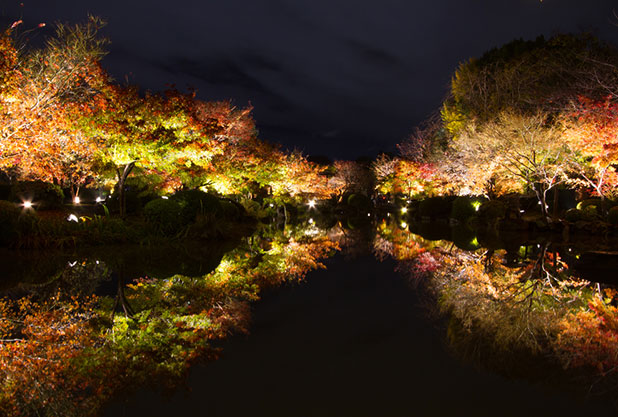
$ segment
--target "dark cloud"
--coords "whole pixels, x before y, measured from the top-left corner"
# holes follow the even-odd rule
[[[31,28],[40,22],[83,21],[88,12],[102,17],[109,22],[103,33],[113,41],[103,64],[118,81],[124,82],[125,78],[150,90],[162,90],[168,84],[196,87],[200,98],[206,100],[232,99],[237,105],[253,104],[256,121],[263,136],[291,148],[301,148],[308,152],[351,157],[391,148],[427,116],[438,108],[446,92],[451,75],[460,62],[516,38],[530,39],[539,35],[593,28],[600,37],[617,42],[618,32],[612,10],[617,7],[614,0],[509,0],[439,0],[419,2],[406,0],[286,0],[167,1],[147,0],[91,2],[80,0],[25,0],[23,9],[19,1],[5,0],[0,5],[0,24],[5,26],[20,17],[24,19],[24,28]],[[52,33],[50,24],[40,35]]]
[[[389,69],[395,69],[400,70],[405,68],[408,66],[400,58],[390,53],[383,49],[375,47],[363,42],[356,40],[350,40],[346,40],[346,44],[359,54],[361,58],[372,64],[386,67]]]

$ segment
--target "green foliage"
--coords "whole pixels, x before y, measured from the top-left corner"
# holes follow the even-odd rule
[[[183,208],[178,201],[170,199],[164,199],[160,198],[147,203],[144,208],[144,215],[148,223],[152,225],[158,232],[165,234],[175,234],[179,232],[181,228],[187,224],[186,219],[182,216]]]
[[[526,113],[541,110],[551,110],[568,102],[581,93],[581,74],[595,74],[600,82],[589,81],[586,91],[593,96],[603,96],[608,93],[602,89],[603,83],[612,80],[614,76],[606,63],[610,62],[615,63],[618,59],[618,54],[614,48],[587,34],[581,35],[558,35],[546,40],[542,36],[532,41],[516,40],[489,51],[477,59],[473,59],[460,65],[452,80],[451,87],[451,97],[444,105],[442,111],[442,119],[447,130],[454,136],[471,120],[483,121],[492,118],[496,113],[506,110],[515,110]]]
[[[33,212],[24,212],[19,218],[19,236],[15,243],[15,247],[33,249],[55,247],[53,248],[73,247],[84,244],[93,245],[133,242],[137,242],[148,232],[137,225],[128,226],[123,220],[95,215],[92,217],[80,216],[77,222],[69,221],[63,217],[48,217],[40,218]]]
[[[479,208],[482,203],[482,199],[463,196],[461,196],[456,198],[453,202],[450,217],[457,220],[461,221],[465,221],[470,218],[476,216],[477,212]]]
[[[59,208],[63,205],[64,194],[62,190],[59,186],[41,181],[25,181],[15,183],[12,187],[10,196],[10,200],[17,203],[21,203],[25,201],[29,201],[33,203],[38,210],[53,209]]]
[[[197,215],[216,216],[222,211],[220,201],[216,196],[195,189],[193,190],[185,190],[178,192],[171,196],[171,200],[178,202],[182,209],[181,215],[186,223],[195,221]]]
[[[587,210],[596,212],[600,211],[602,204],[602,200],[599,198],[592,198],[590,199],[582,200],[577,204],[577,208],[581,210]]]

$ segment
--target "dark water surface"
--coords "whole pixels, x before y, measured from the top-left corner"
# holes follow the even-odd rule
[[[370,255],[352,259],[339,254],[325,262],[327,269],[310,272],[303,283],[285,285],[264,293],[262,299],[252,305],[252,321],[249,335],[235,336],[218,344],[223,350],[219,360],[194,367],[191,371],[185,388],[166,396],[153,389],[143,389],[108,406],[102,414],[107,417],[170,416],[192,415],[205,416],[508,416],[606,416],[618,414],[610,400],[583,399],[583,390],[573,393],[545,384],[509,379],[488,371],[477,369],[455,358],[445,340],[445,324],[430,316],[420,293],[395,271],[396,262],[390,260],[381,262]]]

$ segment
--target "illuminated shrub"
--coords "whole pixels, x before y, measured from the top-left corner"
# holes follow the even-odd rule
[[[182,215],[182,207],[177,201],[170,199],[162,199],[160,198],[147,203],[144,208],[144,215],[148,223],[149,223],[158,231],[164,234],[172,234],[178,232],[187,223],[185,218]]]
[[[468,227],[464,225],[457,225],[451,229],[451,237],[454,244],[458,247],[465,250],[475,250],[479,248],[479,244],[478,240],[474,231]]]
[[[125,193],[126,213],[141,213],[147,203],[160,198],[160,196],[153,190],[154,182],[152,176],[138,175],[127,178],[125,185]],[[117,189],[115,189],[111,196],[108,207],[109,207],[113,210],[118,210],[120,205],[119,200],[119,193]]]
[[[36,204],[37,210],[54,209],[62,207],[64,197],[64,193],[60,187],[53,184],[40,181],[28,181],[24,182],[19,182],[13,185],[10,196],[10,200],[16,203],[21,203],[25,201],[30,201]]]
[[[177,193],[172,196],[171,199],[179,203],[182,209],[182,217],[187,222],[193,222],[198,214],[203,215],[211,215],[216,216],[222,211],[220,201],[216,196],[197,190],[185,190]]]
[[[607,220],[610,224],[617,226],[618,224],[618,206],[615,206],[610,209],[608,213]]]
[[[483,202],[479,199],[462,196],[456,198],[453,202],[450,217],[457,220],[461,221],[465,221],[471,217],[477,216],[477,212]]]
[[[0,245],[6,245],[11,243],[17,236],[17,230],[18,222],[21,211],[21,209],[13,203],[6,201],[0,201]]]
[[[592,211],[597,212],[599,211],[601,207],[602,201],[600,198],[591,198],[593,199],[589,199],[583,200],[577,204],[577,208],[583,211]]]
[[[487,222],[493,222],[501,219],[505,217],[506,211],[506,206],[504,202],[497,200],[490,200],[483,203],[479,208],[478,214],[479,218]]]

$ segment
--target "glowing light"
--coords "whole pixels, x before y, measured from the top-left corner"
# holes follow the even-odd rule
[[[475,236],[472,241],[469,243],[473,246],[478,246],[476,247],[480,246],[478,239]]]
[[[472,193],[471,189],[468,187],[463,187],[459,192],[459,194],[460,196],[469,195]]]
[[[79,221],[78,217],[74,214],[70,214],[67,219],[67,221],[72,222],[77,222]]]
[[[314,222],[313,218],[310,218],[308,221],[309,224],[313,224]]]
[[[167,196],[163,196],[160,198],[167,200],[170,198]]]
[[[273,208],[271,207],[274,207],[274,205],[275,204],[271,203],[270,202],[269,207]]]
[[[73,201],[75,205],[76,204],[80,204],[80,198],[79,196],[75,196]]]
[[[30,209],[34,206],[33,205],[32,201],[24,201],[22,205],[25,209]]]
[[[316,204],[316,201],[314,200],[309,200],[308,204],[309,208],[315,208]]]
[[[369,213],[367,213],[367,216],[370,217],[372,215]]]
[[[407,207],[402,207],[401,209],[401,213],[405,214],[405,212],[406,214],[408,210]]]
[[[77,261],[72,261],[74,262],[68,262],[68,264],[70,267],[74,267],[77,263]]]
[[[472,205],[476,212],[477,211],[478,211],[481,205],[481,202],[479,201],[474,201],[473,200]]]
[[[408,225],[406,222],[402,222],[401,225],[402,228],[405,229],[409,226]]]
[[[104,198],[103,198],[99,196],[100,197],[96,197],[95,201],[98,203],[100,203],[104,201]]]
[[[524,210],[520,210],[520,213],[524,213],[526,211]]]

